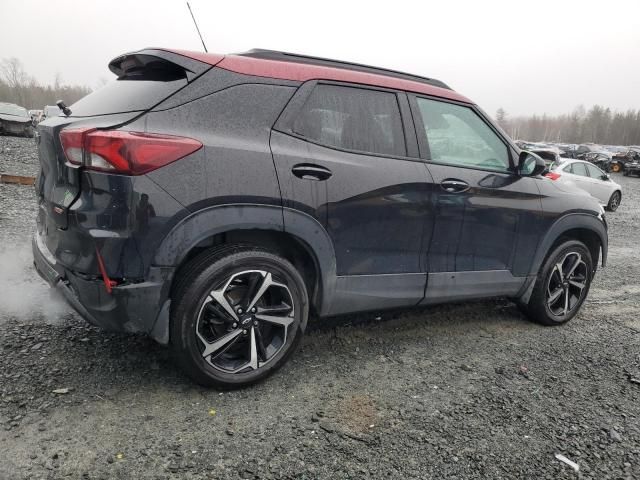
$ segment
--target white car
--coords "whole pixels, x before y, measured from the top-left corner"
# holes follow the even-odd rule
[[[582,189],[598,199],[605,208],[611,211],[616,211],[621,202],[622,194],[622,187],[611,179],[609,175],[599,168],[588,162],[580,160],[566,159],[562,158],[560,163],[555,165],[551,169],[545,176],[555,182],[570,185]]]

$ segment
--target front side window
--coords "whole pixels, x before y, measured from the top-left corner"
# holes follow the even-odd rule
[[[342,149],[396,156],[406,156],[406,149],[400,112],[396,96],[392,93],[332,85],[318,85],[307,100],[293,125],[294,132],[314,142]]]
[[[589,174],[592,178],[600,179],[604,174],[604,172],[597,167],[593,165],[589,165],[587,164],[586,166],[588,170]]]
[[[572,173],[576,175],[587,177],[589,176],[587,172],[586,167],[584,163],[583,163],[578,162],[573,164]]]
[[[508,148],[491,128],[470,108],[458,105],[422,98],[416,98],[420,114],[422,118],[429,146],[432,162],[476,168],[485,170],[508,171],[510,166]]]

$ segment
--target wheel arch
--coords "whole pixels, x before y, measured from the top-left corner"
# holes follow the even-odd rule
[[[178,274],[180,267],[204,249],[224,244],[237,243],[256,245],[274,251],[290,261],[301,270],[309,291],[311,305],[316,312],[321,315],[329,310],[329,302],[335,287],[336,270],[334,249],[328,234],[322,225],[311,216],[297,210],[288,209],[277,206],[246,204],[211,206],[192,214],[175,226],[162,242],[154,257],[154,265],[174,267]]]
[[[591,252],[595,270],[599,257],[603,267],[606,266],[608,245],[608,237],[606,227],[604,222],[594,215],[578,213],[574,213],[563,216],[559,219],[551,226],[543,237],[539,245],[534,258],[530,274],[536,275],[547,256],[556,245],[568,239],[574,239],[584,242]]]

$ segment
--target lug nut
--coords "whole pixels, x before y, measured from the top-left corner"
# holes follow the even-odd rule
[[[243,312],[242,308],[238,308],[237,311],[238,314],[242,314]]]
[[[237,322],[234,322],[232,326],[233,328],[237,328],[238,325]]]
[[[251,310],[252,313],[256,313],[257,309],[256,307],[253,307]]]
[[[245,328],[243,331],[243,334],[247,335],[245,334],[247,334],[247,330]]]
[[[253,324],[254,326],[258,326],[258,321],[254,321]]]

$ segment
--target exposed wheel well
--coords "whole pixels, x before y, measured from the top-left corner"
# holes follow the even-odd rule
[[[600,258],[601,242],[600,238],[597,233],[591,230],[582,228],[575,228],[577,229],[572,229],[565,232],[557,239],[549,249],[549,254],[558,245],[568,240],[579,240],[587,246],[591,255],[593,262],[594,274],[597,269],[599,258]]]
[[[275,253],[290,261],[298,270],[305,281],[311,305],[310,306],[312,311],[320,304],[321,288],[320,289],[319,266],[317,260],[310,247],[293,235],[283,232],[271,230],[246,229],[228,231],[214,235],[205,239],[192,248],[187,254],[178,268],[176,277],[180,274],[180,268],[200,253],[207,249],[224,245],[242,244],[259,246]]]

